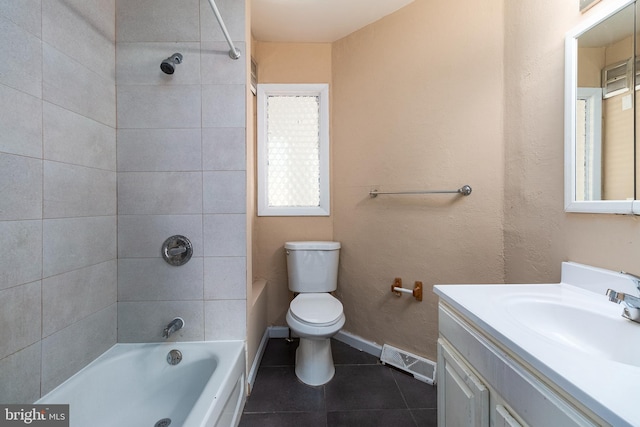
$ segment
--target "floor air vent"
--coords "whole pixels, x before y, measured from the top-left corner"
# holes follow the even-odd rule
[[[418,356],[412,354],[400,349],[384,344],[382,349],[382,353],[380,359],[383,363],[396,367],[413,375],[417,379],[432,385],[436,383],[436,363]]]

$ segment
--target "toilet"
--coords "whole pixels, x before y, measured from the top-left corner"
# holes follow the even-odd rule
[[[285,319],[293,334],[301,339],[296,351],[295,370],[297,378],[307,385],[318,386],[326,383],[333,378],[335,371],[332,356],[330,338],[342,328],[345,322],[342,303],[330,294],[337,286],[338,267],[340,243],[327,241],[302,241],[298,242],[286,242],[285,247],[287,265],[289,288],[296,295],[292,301]]]

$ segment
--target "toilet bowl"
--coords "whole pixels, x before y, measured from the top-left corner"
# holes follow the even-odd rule
[[[345,320],[342,303],[328,293],[312,293],[308,294],[300,294],[292,301],[286,316],[286,320],[293,333],[301,339],[296,354],[295,371],[298,378],[306,384],[316,386],[324,384],[333,378],[335,371],[332,355],[330,338],[334,335],[344,326]]]
[[[340,244],[336,242],[289,242],[285,245],[289,282],[289,289],[298,294],[291,302],[286,317],[286,321],[294,335],[301,339],[296,351],[295,372],[299,380],[306,384],[314,386],[325,384],[333,378],[335,371],[332,355],[330,338],[344,326],[345,318],[341,302],[329,293],[336,289],[338,260]]]

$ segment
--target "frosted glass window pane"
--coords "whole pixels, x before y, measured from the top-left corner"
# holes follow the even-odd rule
[[[267,102],[267,119],[268,191],[268,206],[273,207],[316,207],[320,205],[320,158],[319,154],[320,140],[319,110],[320,100],[318,96],[269,96]]]

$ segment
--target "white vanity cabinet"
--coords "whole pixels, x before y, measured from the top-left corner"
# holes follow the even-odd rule
[[[441,301],[439,307],[438,367],[437,375],[438,393],[438,427],[503,427],[507,426],[552,427],[602,426],[607,425],[586,409],[578,406],[571,398],[558,390],[539,373],[533,370],[492,340],[463,316]]]
[[[489,391],[482,381],[478,378],[464,362],[452,352],[449,345],[439,339],[438,348],[438,426],[489,427]]]

